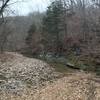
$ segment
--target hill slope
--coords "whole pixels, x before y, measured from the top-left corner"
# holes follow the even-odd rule
[[[14,53],[6,53],[1,55],[0,56],[0,100],[100,100],[100,78],[97,78],[94,74],[90,73],[90,74],[83,72],[76,72],[70,73],[66,76],[57,80],[54,79],[57,77],[57,74],[55,74],[54,69],[52,69],[49,65],[42,61],[35,59],[24,57],[22,55]],[[50,83],[51,79],[53,83]]]
[[[63,78],[59,79],[53,83],[51,84],[49,84],[45,87],[41,89],[39,88],[38,87],[37,91],[34,92],[34,91],[30,89],[26,89],[23,93],[24,94],[17,96],[19,95],[5,94],[5,93],[1,95],[3,95],[0,100],[100,100],[100,79],[96,78],[93,75],[80,72],[78,73],[73,73],[73,74]]]
[[[31,58],[28,58],[16,53],[6,53],[4,54],[0,54],[0,90],[4,90],[5,91],[17,93],[18,92],[21,90],[25,89],[23,88],[31,87],[36,89],[37,87],[37,83],[40,87],[41,86],[45,84],[45,81],[49,81],[54,79],[55,77],[54,69],[51,67],[46,63],[40,60],[35,59]]]

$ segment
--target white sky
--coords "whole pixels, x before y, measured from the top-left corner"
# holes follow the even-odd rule
[[[26,15],[31,12],[36,11],[41,11],[39,12],[45,11],[48,5],[49,5],[49,1],[51,0],[23,0],[25,2],[18,2],[12,5],[11,4],[11,9],[15,10],[15,13],[19,15]],[[14,3],[16,0],[13,0]],[[21,1],[21,0],[20,0],[20,1]]]

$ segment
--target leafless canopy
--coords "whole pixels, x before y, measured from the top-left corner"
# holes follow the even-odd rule
[[[3,13],[5,9],[8,5],[8,3],[11,1],[9,0],[0,0],[0,15],[3,19]]]

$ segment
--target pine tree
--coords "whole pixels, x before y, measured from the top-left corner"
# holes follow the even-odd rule
[[[30,29],[28,31],[28,35],[26,39],[26,44],[31,45],[32,41],[33,34],[36,32],[36,25],[33,23],[30,27]]]
[[[62,38],[61,38],[63,34],[64,28],[64,24],[62,18],[63,20],[63,17],[65,9],[61,0],[57,0],[53,2],[52,2],[50,6],[49,6],[47,10],[46,15],[43,19],[43,43],[45,44],[46,48],[49,48],[48,52],[50,49],[53,49],[53,53],[54,52],[58,54],[60,53],[60,50],[62,45],[61,41],[62,43]]]
[[[30,54],[34,53],[32,52],[34,48],[33,47],[33,36],[37,30],[35,23],[33,23],[30,27],[28,31],[28,34],[25,40],[27,46],[26,51],[26,53]]]

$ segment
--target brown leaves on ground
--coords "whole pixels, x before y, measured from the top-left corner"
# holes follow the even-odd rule
[[[54,78],[57,76],[52,67],[50,67],[50,65],[40,60],[35,59],[22,56],[23,55],[11,52],[7,52],[9,53],[0,54],[0,91],[4,91],[16,94],[20,94],[20,91],[22,94],[22,91],[28,87],[31,87],[33,89],[37,89],[39,85],[40,88],[43,85],[45,85],[45,82],[48,81],[48,82],[56,79]]]
[[[57,80],[53,79],[55,78],[54,71],[49,65],[42,61],[36,59],[28,58],[16,53],[7,53],[3,54],[0,54],[0,100],[100,100],[100,78],[97,78],[93,73],[89,74],[82,72],[74,71],[76,72],[70,73],[65,77],[61,78]],[[27,87],[27,83],[31,85],[31,87]],[[51,78],[53,83],[48,82],[49,80],[50,82]],[[44,82],[46,84],[43,86]],[[41,85],[42,83],[42,87]],[[35,91],[34,89],[35,87]]]
[[[2,95],[2,98],[0,100],[100,100],[100,79],[95,77],[95,75],[83,73],[84,72],[77,72],[79,73],[74,73],[69,75],[69,76],[59,79],[53,83],[48,85],[44,88],[43,89],[37,88],[39,89],[35,92],[32,92],[34,91],[28,89],[24,91],[22,95],[18,96],[16,96],[8,94],[4,95],[4,98]]]

